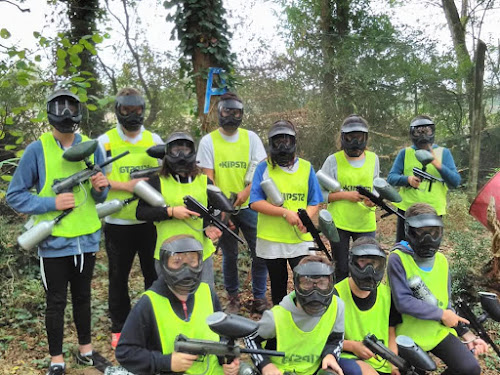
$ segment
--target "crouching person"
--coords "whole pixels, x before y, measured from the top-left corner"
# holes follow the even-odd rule
[[[173,350],[176,336],[182,334],[190,338],[219,341],[218,335],[210,330],[205,319],[214,312],[221,310],[219,301],[214,291],[205,283],[200,282],[203,265],[203,245],[191,236],[178,235],[165,240],[160,249],[160,276],[140,299],[127,318],[115,353],[116,358],[121,365],[129,371],[136,374],[153,374],[171,372],[180,372],[190,374],[213,374],[236,375],[239,369],[239,360],[235,359],[231,364],[220,364],[215,354],[201,357],[185,353],[180,353]]]

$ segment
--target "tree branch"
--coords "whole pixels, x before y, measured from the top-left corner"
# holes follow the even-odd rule
[[[24,8],[22,8],[17,4],[11,1],[7,0],[0,0],[0,2],[5,2],[12,5],[16,7],[22,12],[30,12],[32,11],[28,8],[22,9]]]

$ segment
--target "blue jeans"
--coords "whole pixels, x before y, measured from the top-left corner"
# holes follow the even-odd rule
[[[251,272],[252,276],[252,290],[254,298],[265,298],[267,283],[267,267],[264,259],[257,257],[255,252],[256,240],[257,218],[257,212],[249,208],[239,210],[238,215],[232,215],[230,219],[236,227],[234,231],[237,233],[241,230],[251,252],[252,262]],[[229,295],[235,295],[239,293],[238,262],[238,241],[224,232],[219,241],[223,256],[223,267],[224,285]]]
[[[362,375],[361,367],[357,364],[355,359],[340,358],[338,363],[344,373],[344,375]]]

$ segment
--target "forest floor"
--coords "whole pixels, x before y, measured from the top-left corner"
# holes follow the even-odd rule
[[[0,374],[45,374],[49,361],[47,342],[44,325],[44,294],[40,279],[33,275],[29,278],[15,281],[2,287],[11,288],[10,294],[12,298],[8,305],[0,306]],[[98,253],[92,286],[92,306],[93,344],[95,349],[115,363],[114,353],[110,345],[110,338],[107,297],[108,288],[106,252],[103,250]],[[73,323],[71,303],[67,304],[65,318],[64,353],[67,365],[67,375],[97,375],[101,373],[93,368],[86,368],[76,365],[72,354],[77,350],[76,330]],[[252,299],[248,251],[242,250],[240,261],[240,270],[242,314],[258,320],[258,316],[250,316],[250,304]],[[387,251],[393,243],[396,218],[392,216],[384,219],[379,218],[377,239]],[[139,299],[143,290],[143,282],[139,265],[137,259],[130,275],[130,284],[131,296],[134,302]],[[500,362],[494,353],[480,358],[483,374],[488,375],[500,374]],[[222,306],[226,305],[227,299],[223,287],[221,269],[221,255],[216,253],[214,262],[215,272],[215,281]],[[482,289],[498,290],[498,280],[485,280],[482,269],[478,264],[475,274],[470,276]],[[467,232],[462,220],[471,221],[470,217],[455,215],[449,215],[455,230]],[[489,234],[478,225],[476,231],[466,235],[474,241],[484,238],[487,244]],[[488,325],[489,331],[496,343],[500,344],[499,325]],[[454,243],[447,239],[442,246],[445,254],[453,251]],[[484,264],[489,258],[489,251],[486,247],[480,258]],[[289,291],[293,288],[291,277],[289,277]],[[469,259],[462,259],[469,266]],[[270,303],[269,285],[268,287],[268,298]]]

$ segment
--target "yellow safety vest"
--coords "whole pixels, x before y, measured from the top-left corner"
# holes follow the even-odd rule
[[[93,233],[101,228],[101,223],[98,217],[95,207],[95,202],[91,194],[91,190],[92,186],[89,179],[80,186],[73,188],[73,192],[75,200],[75,209],[55,226],[52,232],[52,236],[70,238]],[[45,182],[41,190],[38,195],[41,197],[57,197],[51,188],[54,180],[68,177],[87,168],[84,161],[76,162],[72,162],[65,160],[62,156],[64,151],[58,145],[52,133],[44,133],[40,138],[42,145],[44,155],[45,167]],[[60,211],[52,211],[36,216],[35,224],[43,220],[52,220],[62,212]],[[82,135],[82,142],[90,140]],[[94,157],[92,154],[89,158],[92,163],[94,162]]]
[[[158,160],[147,155],[146,150],[150,147],[155,145],[153,138],[152,133],[146,130],[142,132],[142,139],[138,142],[134,144],[123,140],[120,136],[116,127],[106,132],[110,142],[104,145],[106,152],[110,151],[112,158],[126,151],[130,151],[129,154],[117,160],[112,163],[112,170],[107,177],[114,181],[125,182],[130,180],[130,172],[136,169],[144,169],[158,167]],[[113,218],[136,221],[137,200],[123,207],[119,212],[110,216]],[[106,200],[118,199],[122,200],[130,198],[134,195],[126,191],[110,190]]]
[[[374,208],[369,208],[361,202],[353,202],[346,200],[340,200],[329,203],[327,208],[330,213],[337,228],[348,231],[360,233],[372,232],[376,230],[376,216]],[[376,155],[373,152],[365,151],[365,160],[362,167],[356,168],[350,165],[343,150],[334,154],[337,164],[337,174],[338,180],[344,191],[355,191],[356,186],[360,185],[366,188],[367,190],[372,191],[376,159]]]
[[[267,169],[269,177],[272,178],[284,199],[283,207],[289,210],[297,212],[299,208],[306,209],[308,198],[308,184],[311,167],[310,162],[299,158],[299,165],[297,170],[293,173],[287,173],[277,166],[273,168],[271,163],[267,160]],[[296,227],[292,227],[282,216],[277,217],[263,214],[259,212],[257,224],[257,237],[270,241],[284,243],[300,243],[306,241],[312,241],[312,236],[308,233],[302,233]]]

